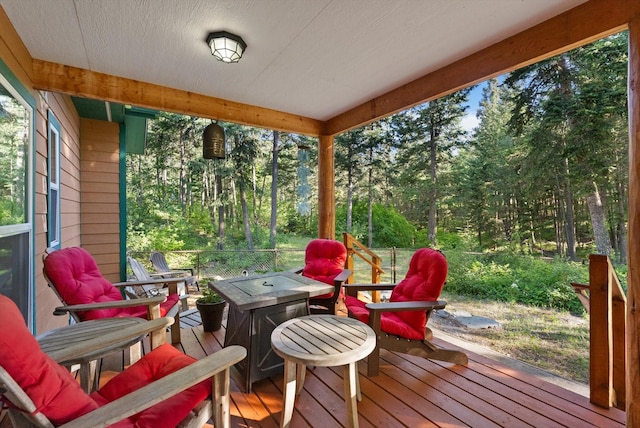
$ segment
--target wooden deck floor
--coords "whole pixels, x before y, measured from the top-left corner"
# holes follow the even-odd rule
[[[625,426],[625,413],[616,409],[606,410],[590,404],[587,398],[527,373],[520,372],[489,358],[468,352],[470,362],[467,368],[386,351],[382,351],[381,372],[379,376],[370,378],[366,377],[366,361],[358,363],[363,399],[358,405],[360,427],[616,427]],[[293,427],[343,427],[347,417],[343,396],[342,369],[317,367],[308,371],[303,391],[296,399]],[[278,376],[254,383],[252,393],[243,393],[242,382],[237,372],[232,375],[232,427],[278,427],[282,405],[282,378]],[[224,339],[225,330],[206,334],[199,325],[196,312],[192,317],[183,317],[182,342],[180,346],[185,353],[200,358],[221,349]]]

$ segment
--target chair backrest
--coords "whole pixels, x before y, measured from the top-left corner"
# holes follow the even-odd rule
[[[136,259],[128,255],[127,259],[134,275],[138,281],[145,281],[153,279],[144,266]]]
[[[305,252],[305,265],[301,275],[332,285],[334,284],[334,278],[343,271],[347,256],[347,252],[346,248],[342,242],[336,240],[324,239],[313,239],[307,246]]]
[[[73,419],[98,407],[97,403],[87,395],[69,372],[42,352],[36,340],[29,331],[21,314],[14,302],[7,297],[0,295],[0,323],[7,334],[0,335],[0,369],[0,390],[5,390],[4,395],[16,407],[27,413],[11,410],[16,414],[38,426],[60,425]]]
[[[150,256],[150,260],[157,272],[161,273],[164,272],[170,272],[173,270],[169,266],[163,253],[157,251],[153,251]]]
[[[126,286],[125,291],[130,298],[140,298],[153,297],[159,295],[160,291],[159,287],[149,284],[145,285]],[[128,255],[127,260],[137,281],[145,281],[152,280],[151,276],[144,266],[136,259]]]
[[[109,281],[103,277],[94,258],[87,251],[80,247],[69,247],[51,252],[43,257],[43,272],[50,286],[52,286],[64,304],[70,305],[122,300],[122,296],[119,290]],[[117,309],[106,309],[97,311],[89,311],[78,313],[80,320],[94,319],[114,316],[121,311]]]
[[[422,248],[417,250],[411,258],[408,270],[404,279],[395,286],[390,297],[390,301],[396,301],[400,302],[407,301],[433,301],[438,299],[445,283],[448,272],[448,264],[444,255],[439,251],[429,248]],[[404,311],[395,313],[409,324],[419,329],[426,325],[427,319],[425,312],[419,311]]]

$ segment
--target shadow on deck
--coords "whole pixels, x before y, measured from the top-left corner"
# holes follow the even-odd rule
[[[380,376],[370,378],[366,376],[366,360],[359,363],[360,378],[363,399],[358,405],[360,427],[464,427],[620,427],[625,425],[625,413],[615,408],[607,410],[591,404],[588,398],[526,372],[515,369],[493,359],[464,349],[469,356],[469,367],[462,367],[386,351],[381,352]],[[297,427],[342,427],[347,418],[343,395],[342,369],[337,368],[316,367],[308,370],[303,390],[296,400],[292,426]],[[240,375],[234,370],[232,374],[232,427],[278,427],[282,405],[282,378],[278,376],[253,383],[253,393],[245,393]],[[204,333],[198,319],[199,314],[195,312],[182,319],[182,350],[197,359],[219,350],[224,342],[225,328],[212,333]],[[445,346],[457,348],[461,343],[449,344]]]

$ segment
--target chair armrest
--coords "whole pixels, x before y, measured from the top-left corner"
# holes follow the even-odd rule
[[[392,290],[397,284],[385,283],[381,283],[379,284],[344,284],[343,287],[354,290],[358,291],[381,290]]]
[[[386,312],[413,311],[422,311],[424,312],[435,309],[443,309],[446,305],[445,301],[437,300],[439,301],[420,301],[398,302],[374,303],[370,303],[365,306],[369,311],[369,325],[377,334],[382,331],[381,328],[381,313]]]
[[[345,290],[345,294],[349,296],[357,298],[358,292],[373,291],[377,291],[392,290],[397,284],[385,283],[378,284],[342,284]]]
[[[247,352],[244,347],[235,345],[226,347],[219,351],[145,386],[97,409],[61,426],[65,428],[83,428],[91,426],[104,426],[112,424],[137,413],[171,397],[180,392],[198,383],[215,375],[215,382],[219,384],[226,383],[228,392],[229,368],[246,357]]]
[[[170,317],[164,317],[125,328],[118,331],[83,341],[82,343],[75,344],[56,351],[49,352],[48,355],[57,362],[62,364],[66,361],[71,361],[82,356],[91,354],[102,349],[108,348],[112,345],[119,343],[128,339],[132,339],[156,331],[164,332],[166,328],[174,323],[174,319]]]
[[[193,268],[179,268],[173,269],[173,268],[169,271],[163,272],[159,272],[156,274],[161,275],[181,275],[182,277],[189,276],[193,276]]]
[[[68,312],[74,312],[92,310],[102,309],[119,308],[141,306],[150,306],[148,307],[158,306],[166,300],[166,296],[155,296],[157,297],[129,300],[119,300],[107,302],[101,302],[85,304],[69,305],[62,306],[54,308],[54,315],[64,315]]]
[[[148,285],[152,285],[156,284],[161,285],[171,283],[176,283],[183,282],[184,279],[176,278],[159,278],[157,279],[142,280],[126,281],[122,282],[112,283],[113,286],[120,288],[130,286]]]
[[[351,276],[352,272],[351,270],[347,269],[343,269],[341,273],[337,275],[334,279],[334,282],[342,284],[343,283]]]
[[[371,311],[369,312],[388,312],[411,311],[422,311],[438,309],[444,309],[446,306],[446,301],[440,300],[435,301],[415,301],[397,302],[369,303],[364,306]]]

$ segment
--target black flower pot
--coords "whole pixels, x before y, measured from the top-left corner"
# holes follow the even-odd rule
[[[204,332],[212,332],[220,329],[222,324],[223,315],[226,303],[225,301],[213,303],[200,303],[196,301],[196,306],[201,316]]]

